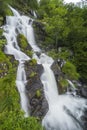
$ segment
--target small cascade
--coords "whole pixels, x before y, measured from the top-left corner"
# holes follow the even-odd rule
[[[86,102],[86,100],[79,97],[74,97],[76,96],[66,94],[64,95],[59,95],[58,92],[58,88],[52,69],[51,71],[51,66],[53,63],[54,62],[52,58],[43,53],[41,53],[41,50],[37,45],[35,41],[33,28],[32,25],[33,19],[32,19],[29,17],[25,16],[21,16],[16,10],[11,7],[10,7],[13,12],[14,16],[8,16],[6,19],[6,25],[2,28],[4,28],[4,36],[5,36],[7,40],[7,44],[5,47],[5,53],[10,55],[14,55],[15,59],[19,61],[19,63],[17,73],[17,77],[16,82],[17,86],[20,96],[21,107],[25,112],[25,116],[28,116],[29,114],[29,103],[25,87],[26,82],[26,76],[24,68],[24,63],[25,61],[30,59],[27,55],[22,52],[19,47],[16,38],[18,33],[21,33],[27,38],[28,42],[32,48],[33,52],[34,52],[33,57],[34,58],[36,59],[38,64],[42,64],[44,71],[40,78],[44,88],[44,93],[48,103],[49,107],[49,109],[42,121],[42,125],[47,129],[45,130],[83,130],[83,124],[81,118],[83,114],[85,109],[87,109]],[[41,54],[39,58],[36,54],[36,52],[40,52]],[[68,81],[70,85],[71,84],[72,85],[70,81]]]
[[[69,87],[67,89],[67,94],[72,94],[76,96],[76,89],[74,84],[68,79],[67,80],[69,84]]]
[[[26,82],[26,76],[24,68],[24,63],[20,61],[19,64],[17,74],[16,84],[20,95],[21,101],[21,107],[25,112],[25,117],[28,117],[29,115],[29,106],[30,108],[29,103],[28,98],[27,98],[25,86]]]
[[[19,19],[20,15],[16,10],[11,7],[10,7],[13,12],[15,16],[7,16],[6,19],[6,25],[3,27],[4,31],[3,35],[6,37],[7,41],[7,45],[5,45],[5,51],[4,49],[5,54],[12,55],[16,58],[15,59],[19,61],[19,63],[17,73],[17,77],[16,82],[17,88],[19,92],[20,96],[20,100],[22,111],[23,109],[25,113],[25,117],[28,117],[29,115],[29,102],[27,97],[27,93],[25,88],[26,80],[26,76],[24,68],[24,63],[26,60],[30,60],[30,58],[25,54],[21,51],[18,45],[16,37],[17,37],[16,29],[20,29],[19,28],[18,24],[20,23]]]
[[[74,85],[71,81],[67,79],[67,80],[71,87],[75,90],[75,86]]]

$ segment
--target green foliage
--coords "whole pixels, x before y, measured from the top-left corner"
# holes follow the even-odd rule
[[[18,92],[17,92],[15,83],[16,77],[15,78],[16,74],[15,69],[13,69],[9,67],[7,70],[7,75],[6,75],[2,78],[0,78],[0,105],[1,103],[0,108],[0,112],[8,110],[8,111],[17,109],[18,107],[19,109],[18,101],[19,103],[19,99]]]
[[[11,15],[12,17],[13,14],[11,10],[9,9],[8,4],[11,4],[12,2],[12,0],[0,0],[0,16],[6,17],[4,16],[9,15]]]
[[[24,13],[29,15],[29,12],[31,15],[31,10],[36,10],[38,8],[38,4],[37,0],[24,0],[26,1],[22,0],[12,0],[12,1],[11,5],[21,11],[24,12]]]
[[[36,118],[32,117],[24,118],[24,116],[22,112],[18,111],[10,111],[9,113],[7,112],[0,113],[0,130],[43,130],[42,126],[41,125],[37,120]]]
[[[31,72],[30,76],[29,77],[31,78],[37,75],[37,73],[35,72]]]
[[[0,28],[0,35],[1,37],[3,33],[3,29]],[[1,18],[0,20],[1,22]]]
[[[58,59],[58,52],[57,52],[53,49],[50,51],[48,51],[48,55],[54,59]]]
[[[65,79],[61,77],[60,78],[60,79],[58,83],[59,83],[59,93],[62,94],[66,92],[67,90],[68,85],[68,81]]]
[[[27,40],[23,34],[19,34],[17,37],[18,42],[20,47],[22,50],[26,50],[28,45],[28,44]]]
[[[68,49],[64,48],[61,48],[61,51],[59,51],[58,56],[58,58],[66,60],[66,61],[69,60],[70,56],[71,58],[71,53]]]
[[[43,12],[42,15],[40,13],[42,21],[46,23],[45,29],[47,34],[45,41],[45,42],[49,42],[48,41],[49,38],[51,42],[47,43],[49,44],[51,43],[55,45],[55,47],[58,47],[60,43],[60,41],[63,42],[63,41],[67,36],[69,32],[69,29],[67,25],[66,27],[67,23],[66,20],[67,20],[66,16],[67,12],[67,9],[63,6],[62,1],[58,0],[50,0],[43,2],[43,0],[41,0],[41,5],[38,11],[39,12]]]
[[[73,64],[68,61],[67,61],[64,66],[63,65],[62,71],[65,75],[71,79],[76,79],[76,81],[79,77],[79,74],[77,73],[76,68]]]
[[[73,61],[75,64],[79,73],[81,74],[79,75],[83,78],[81,78],[83,82],[87,82],[87,68],[86,70],[87,66],[87,42],[77,42],[79,43],[75,43],[73,47],[74,49],[74,53],[75,57],[74,55],[74,61]]]
[[[6,56],[3,51],[5,43],[6,43],[6,39],[3,37],[2,36],[3,31],[4,30],[0,29],[1,33],[0,34],[1,37],[0,42],[0,112],[8,111],[17,109],[18,108],[19,110],[19,104],[18,106],[19,102],[18,104],[19,100],[19,97],[18,92],[17,92],[15,83],[16,77],[16,67],[13,68],[13,63],[10,62],[11,58]]]
[[[6,41],[5,37],[2,37],[3,31],[4,30],[0,28],[0,50],[1,52],[3,48],[6,42]]]
[[[33,51],[27,50],[26,49],[26,54],[30,57],[32,57],[33,53]]]
[[[79,47],[80,43],[82,43],[81,45],[82,47],[85,43],[85,48],[87,45],[86,46],[87,40],[87,8],[83,6],[82,8],[78,7],[77,5],[71,4],[66,4],[64,5],[61,0],[41,0],[40,3],[39,10],[38,8],[39,18],[40,20],[46,24],[44,24],[46,33],[44,44],[44,45],[49,47],[53,49],[55,49],[48,53],[48,54],[54,58],[60,57],[61,58],[67,60],[67,58],[69,58],[71,62],[71,54],[70,53],[70,57],[69,57],[68,57],[70,52],[68,51],[63,52],[59,53],[55,52],[56,49],[58,49],[58,47],[67,47],[72,50],[73,57],[72,62],[74,59],[74,64],[75,64],[77,69],[80,74],[81,78],[82,76],[83,81],[87,83],[87,74],[86,67],[87,67],[85,58],[87,54],[86,53],[80,46]],[[80,54],[77,50],[81,51],[81,53]],[[81,61],[80,59],[81,56]]]
[[[40,98],[41,96],[41,91],[39,90],[37,90],[36,93],[37,98]]]
[[[29,44],[26,38],[23,34],[18,34],[17,36],[17,40],[20,47],[22,51],[26,53],[29,57],[32,57],[33,53],[33,51],[29,50],[27,49],[29,49],[28,46]]]
[[[70,51],[66,48],[60,48],[60,51],[55,51],[57,50],[53,49],[50,51],[48,51],[48,55],[52,57],[54,59],[59,59],[57,58],[62,59],[63,59],[67,61],[67,59],[68,61],[71,56]]]
[[[30,60],[30,65],[33,66],[37,64],[37,60],[33,58],[33,59]]]
[[[0,16],[0,26],[3,25],[3,18],[4,17]],[[1,28],[0,30],[0,36],[1,34]]]
[[[63,88],[67,88],[68,84],[68,81],[65,79],[60,79],[59,84],[60,82],[60,84]]]

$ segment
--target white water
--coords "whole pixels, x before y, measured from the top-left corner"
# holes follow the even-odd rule
[[[16,58],[15,59],[19,61],[18,69],[17,72],[17,76],[16,83],[18,91],[19,91],[20,97],[21,106],[22,110],[24,110],[26,118],[28,115],[29,117],[29,103],[26,92],[25,86],[26,80],[26,76],[24,68],[24,63],[25,61],[30,59],[27,55],[22,52],[19,47],[16,39],[17,36],[16,29],[19,29],[18,25],[20,21],[19,20],[20,16],[18,12],[12,8],[11,8],[14,13],[14,16],[7,16],[6,19],[6,25],[3,27],[4,31],[3,35],[6,37],[7,41],[7,45],[5,45],[5,53],[11,55],[12,55]]]
[[[4,25],[4,30],[5,30],[4,34],[7,39],[7,45],[5,46],[5,50],[6,54],[9,54],[14,55],[15,59],[19,61],[19,64],[17,74],[17,78],[16,82],[18,90],[20,94],[21,102],[21,106],[22,108],[25,112],[25,116],[28,116],[29,114],[29,103],[28,99],[26,95],[25,82],[26,84],[26,76],[24,68],[24,64],[25,60],[29,60],[30,58],[20,50],[17,43],[16,38],[17,35],[15,30],[17,30],[19,34],[20,33],[24,34],[26,37],[34,52],[34,53],[33,57],[37,60],[38,64],[42,64],[43,68],[44,68],[44,72],[41,77],[40,77],[44,87],[44,91],[49,107],[49,109],[47,113],[43,119],[42,124],[44,127],[45,125],[46,130],[82,130],[81,123],[81,117],[86,107],[86,101],[83,99],[69,95],[58,95],[58,91],[54,75],[52,69],[51,71],[51,66],[53,62],[54,62],[52,58],[43,53],[42,52],[39,58],[35,53],[36,52],[41,52],[40,48],[37,46],[34,37],[34,33],[32,25],[33,20],[30,18],[26,16],[20,16],[20,15],[17,11],[12,8],[11,8],[14,14],[14,16],[7,17],[7,21],[5,27]]]

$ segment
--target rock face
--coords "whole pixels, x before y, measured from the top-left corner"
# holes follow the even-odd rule
[[[34,32],[35,36],[35,38],[37,43],[40,48],[44,48],[44,45],[46,34],[44,27],[44,26],[45,25],[40,22],[34,21],[33,24],[35,34]],[[45,47],[46,49],[46,46]]]
[[[52,71],[53,70],[56,80],[58,88],[59,94],[62,94],[66,92],[67,91],[65,86],[65,88],[64,89],[60,83],[60,81],[63,77],[64,79],[64,75],[61,70],[61,63],[60,66],[57,60],[55,60],[51,67]]]
[[[77,95],[81,95],[80,96],[87,99],[87,86],[86,85],[82,85],[77,87],[78,88],[77,91]]]
[[[25,65],[25,69],[27,78],[27,82],[28,81],[26,86],[27,92],[29,98],[31,110],[30,115],[31,113],[31,117],[32,116],[38,117],[42,119],[44,117],[48,110],[48,105],[46,100],[45,97],[43,89],[43,86],[41,82],[40,77],[43,72],[43,68],[42,65],[34,64],[29,63],[31,62],[26,62]]]

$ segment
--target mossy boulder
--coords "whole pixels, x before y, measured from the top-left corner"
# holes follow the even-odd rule
[[[33,54],[32,49],[28,42],[26,38],[23,34],[18,34],[17,37],[18,44],[21,49],[21,51],[25,52],[28,56],[32,57]]]

